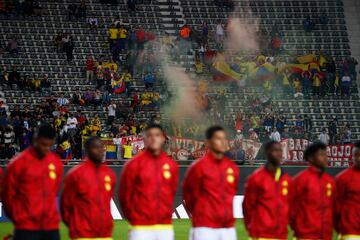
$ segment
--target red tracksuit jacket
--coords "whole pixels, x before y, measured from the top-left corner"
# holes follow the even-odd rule
[[[43,159],[39,159],[33,147],[29,147],[13,159],[7,167],[7,170],[2,180],[2,189],[1,196],[6,214],[13,222],[16,229],[27,230],[57,230],[59,226],[60,216],[57,209],[56,199],[62,178],[63,172],[63,166],[58,156],[53,153],[48,153]]]
[[[163,152],[158,156],[153,156],[149,151],[145,150],[126,164],[121,175],[119,191],[119,198],[122,208],[123,213],[132,226],[138,226],[162,224],[171,224],[172,222],[173,205],[178,183],[178,167],[175,161],[168,156]]]
[[[277,182],[275,178],[275,174],[267,170],[266,167],[261,167],[250,176],[248,178],[245,185],[245,189],[243,205],[244,222],[249,234],[253,238],[287,239],[288,235],[288,230],[287,230],[289,215],[289,202],[288,200],[289,186],[291,179],[288,174],[282,172]]]
[[[360,235],[360,173],[360,169],[353,167],[352,168],[345,170],[336,177],[336,197],[335,218],[334,216],[335,223],[335,227],[338,233],[342,235]]]
[[[226,157],[218,161],[210,152],[192,164],[186,173],[183,185],[183,192],[186,208],[191,213],[193,227],[227,228],[235,226],[234,225],[235,220],[233,214],[233,200],[235,195],[236,195],[239,177],[239,170],[234,162]]]
[[[335,183],[331,176],[325,172],[318,172],[320,171],[311,165],[309,168],[301,172],[294,178],[290,188],[290,223],[296,237],[302,239],[314,239],[331,240],[333,231],[333,211],[335,191]]]
[[[63,192],[61,198],[61,211],[64,223],[69,227],[70,236],[72,239],[81,238],[104,238],[112,236],[113,224],[113,220],[110,208],[110,202],[113,195],[116,182],[116,177],[114,172],[104,164],[97,166],[89,160],[86,160],[85,162],[73,168],[66,177],[64,183]]]

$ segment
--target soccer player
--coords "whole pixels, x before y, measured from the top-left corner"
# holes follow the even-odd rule
[[[236,231],[234,227],[235,220],[233,213],[233,200],[237,190],[239,175],[239,170],[234,162],[224,156],[228,148],[228,144],[227,135],[224,129],[220,126],[213,126],[206,130],[206,138],[209,151],[201,158],[196,161],[187,171],[183,184],[183,194],[187,210],[190,212],[192,220],[192,229],[190,235],[190,240],[236,240]]]
[[[280,143],[275,141],[271,141],[265,144],[265,152],[267,160],[265,165],[257,170],[251,175],[248,178],[245,185],[245,191],[243,205],[244,222],[249,235],[252,239],[288,239],[288,220],[289,204],[288,200],[289,186],[291,179],[288,174],[284,172],[280,167],[282,160],[282,148]]]
[[[93,137],[85,141],[84,148],[87,156],[85,161],[71,170],[66,177],[64,183],[63,192],[61,198],[61,211],[64,223],[68,226],[71,239],[93,239],[112,240],[113,220],[111,213],[110,203],[114,190],[116,182],[116,177],[114,172],[103,162],[105,151],[104,146],[99,138]]]
[[[33,137],[33,144],[11,160],[7,167],[7,170],[2,180],[2,189],[1,196],[6,214],[12,221],[15,227],[14,240],[59,240],[59,226],[60,216],[57,209],[56,198],[62,178],[63,170],[63,166],[58,156],[49,151],[55,142],[56,131],[48,124],[42,124],[36,130]]]
[[[163,129],[160,125],[153,124],[148,126],[145,130],[144,140],[145,150],[129,161],[125,166],[121,175],[119,191],[119,198],[124,216],[130,222],[129,240],[174,240],[174,235],[172,223],[173,204],[178,184],[178,167],[175,161],[166,154],[162,149],[165,142],[165,137]]]
[[[326,146],[322,143],[314,143],[307,148],[304,154],[305,160],[309,162],[310,166],[305,170],[300,173],[294,178],[289,190],[290,202],[290,224],[297,239],[314,239],[331,240],[333,231],[333,210],[335,190],[335,183],[331,176],[325,172],[328,162],[326,151]]]
[[[352,167],[346,170],[345,170],[336,177],[336,191],[335,216],[334,218],[336,231],[341,235],[339,239],[346,240],[360,239],[360,172],[360,142],[356,142],[354,146],[353,151],[353,161],[354,163]]]

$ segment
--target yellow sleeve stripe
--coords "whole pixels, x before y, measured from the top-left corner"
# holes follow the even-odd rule
[[[360,235],[343,235],[338,239],[345,240],[356,239],[360,239]]]
[[[281,168],[277,168],[276,170],[275,177],[275,181],[278,182],[281,176]]]
[[[154,225],[139,225],[133,226],[129,225],[129,229],[132,230],[171,230],[173,229],[173,225],[169,224],[158,224]]]

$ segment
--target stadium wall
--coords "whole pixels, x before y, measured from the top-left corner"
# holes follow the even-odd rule
[[[244,183],[247,177],[259,167],[252,166],[240,166],[240,178],[237,195],[234,200],[234,216],[237,218],[242,218],[242,203],[243,197]],[[178,189],[174,204],[174,208],[173,219],[185,219],[189,218],[189,217],[182,203],[181,183],[187,169],[187,167],[180,167],[180,180],[179,178],[180,183]],[[118,220],[122,219],[122,215],[120,205],[118,201],[117,197],[115,197],[111,204],[113,218]],[[285,166],[284,169],[286,172],[292,176],[295,176],[299,172],[305,169],[307,166]],[[327,172],[334,177],[339,173],[345,169],[341,167],[332,167],[327,169]],[[120,175],[123,167],[118,166],[110,166],[117,175],[117,182],[119,182]],[[4,213],[0,202],[0,222],[4,222],[8,221]],[[71,166],[65,166],[65,174],[73,167]],[[115,196],[117,195],[119,184],[117,184],[115,191]]]

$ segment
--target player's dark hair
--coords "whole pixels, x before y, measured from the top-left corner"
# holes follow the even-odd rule
[[[41,123],[36,129],[34,135],[37,137],[41,137],[51,139],[55,139],[56,135],[56,131],[55,130],[50,124],[46,123]]]
[[[307,148],[304,153],[304,157],[306,161],[309,161],[309,157],[310,158],[314,155],[319,151],[322,150],[326,150],[326,146],[325,144],[320,142],[315,142],[317,143],[314,143],[307,147]]]
[[[220,131],[224,131],[226,130],[222,127],[218,125],[214,125],[216,126],[212,126],[207,129],[205,133],[205,136],[207,140],[211,139],[216,132]]]
[[[162,131],[163,132],[164,132],[163,128],[160,124],[156,124],[154,123],[149,125],[145,128],[145,132],[146,132],[152,129],[158,129]]]
[[[355,147],[360,149],[360,141],[356,141],[354,144],[354,148]]]
[[[272,141],[267,141],[269,142],[265,143],[264,148],[265,152],[269,151],[274,145],[279,144],[281,144],[279,142],[271,140]]]
[[[85,151],[88,151],[91,146],[95,141],[99,141],[101,139],[98,137],[91,137],[89,138],[85,141],[84,146]]]

